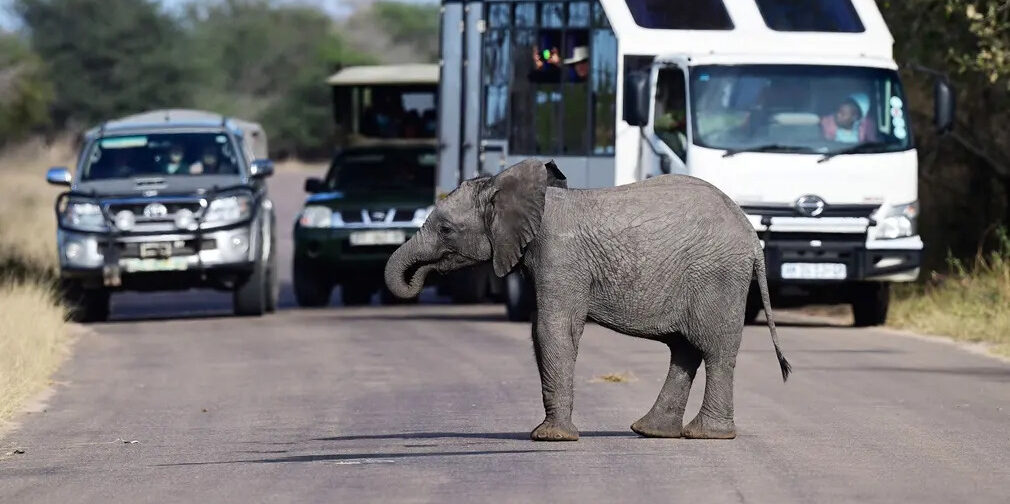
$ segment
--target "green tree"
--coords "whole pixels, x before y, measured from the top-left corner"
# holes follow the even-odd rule
[[[48,65],[56,93],[51,115],[57,125],[79,121],[94,122],[118,115],[164,106],[174,106],[186,103],[195,83],[191,79],[186,60],[180,52],[184,35],[172,18],[161,12],[157,4],[149,0],[15,0],[14,5],[30,35],[33,47]]]
[[[19,38],[11,34],[0,33],[0,146],[22,137],[32,131],[48,124],[49,118],[49,107],[53,98],[52,87],[48,79],[45,67],[40,58]]]
[[[436,3],[420,4],[385,0],[381,0],[369,6],[361,8],[343,23],[342,33],[354,47],[363,52],[374,55],[383,63],[421,63],[438,61],[439,31],[439,16],[440,6]]]

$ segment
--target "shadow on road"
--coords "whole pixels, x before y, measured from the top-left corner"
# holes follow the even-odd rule
[[[338,313],[334,314],[341,320],[348,321],[372,321],[376,320],[397,321],[461,321],[484,322],[507,322],[504,311],[498,314],[497,310],[479,313],[455,313],[449,312],[427,313],[406,313],[398,312],[394,313],[384,312],[377,306],[373,312],[365,314],[359,313],[343,315]]]
[[[333,437],[315,438],[314,441],[346,441],[369,440],[407,440],[430,439],[478,439],[530,441],[530,432],[492,433],[431,432],[418,432],[416,433],[376,434],[337,436]],[[585,431],[580,433],[580,438],[596,438],[615,437],[636,438],[641,437],[630,431]]]
[[[538,453],[542,453],[565,450],[541,450],[530,449],[526,450],[493,450],[471,451],[458,451],[394,453],[358,453],[298,455],[282,457],[224,461],[192,462],[156,465],[156,467],[169,467],[238,464],[262,464],[285,463],[323,462],[329,461],[333,462],[362,463],[360,464],[391,462],[396,459],[404,459],[426,457],[445,457],[487,455],[500,455]]]

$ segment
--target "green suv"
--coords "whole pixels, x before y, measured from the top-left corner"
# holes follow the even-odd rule
[[[434,202],[434,181],[437,157],[435,145],[425,144],[388,145],[350,148],[337,153],[324,179],[312,178],[306,179],[305,190],[310,193],[294,227],[293,284],[298,305],[305,307],[317,307],[329,304],[333,287],[341,285],[344,305],[368,304],[375,292],[380,290],[383,303],[403,303],[384,289],[383,270],[388,257],[423,225]]]

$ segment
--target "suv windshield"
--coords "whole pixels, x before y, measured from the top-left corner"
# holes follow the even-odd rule
[[[369,192],[382,191],[405,192],[425,191],[429,192],[434,190],[435,167],[437,158],[434,152],[419,152],[415,151],[403,152],[392,151],[388,152],[346,153],[337,156],[332,165],[326,179],[326,185],[332,190],[351,192]]]
[[[696,145],[738,152],[757,150],[768,152],[830,153],[843,151],[855,153],[886,152],[905,150],[911,148],[911,137],[903,93],[897,73],[893,70],[837,66],[791,65],[741,65],[737,66],[700,66],[692,69],[690,86],[692,113],[693,141]]]
[[[121,136],[105,136],[94,143],[83,168],[82,180],[92,180],[126,178],[150,176],[217,175],[239,175],[240,158],[233,143],[225,133],[162,133]]]

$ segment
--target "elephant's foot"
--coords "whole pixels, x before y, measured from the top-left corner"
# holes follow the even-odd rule
[[[675,419],[668,417],[657,415],[650,411],[649,413],[631,425],[631,430],[640,435],[645,437],[662,438],[677,438],[682,437],[682,427],[680,418]]]
[[[734,439],[736,436],[735,426],[732,420],[726,421],[718,421],[700,414],[682,429],[683,437],[691,439]]]
[[[579,438],[579,433],[574,424],[570,422],[562,422],[550,419],[547,419],[531,432],[531,439],[534,441],[577,441]]]

